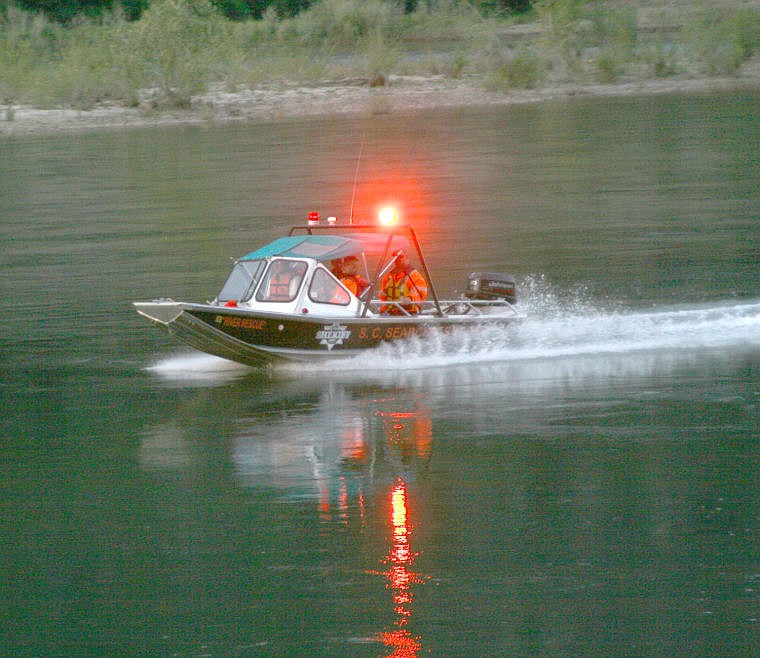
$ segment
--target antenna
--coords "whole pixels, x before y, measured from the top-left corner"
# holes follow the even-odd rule
[[[356,166],[351,202],[349,217],[349,224],[353,224],[353,216],[354,204],[356,192],[358,181],[358,175],[363,152],[364,145],[366,136],[366,130],[362,135],[362,140]]]

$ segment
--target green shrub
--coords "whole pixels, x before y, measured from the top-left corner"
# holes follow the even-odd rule
[[[367,64],[366,74],[371,84],[376,85],[383,85],[390,74],[399,61],[399,51],[384,35],[381,29],[378,27],[369,34],[363,41],[366,52]]]
[[[622,74],[623,70],[618,53],[609,48],[600,50],[594,61],[596,68],[596,78],[598,82],[605,84],[611,84],[617,81]]]
[[[733,17],[729,19],[733,34],[734,48],[737,55],[741,61],[745,61],[749,59],[760,50],[760,11],[749,7],[744,7],[739,9]]]
[[[66,45],[56,57],[38,63],[29,73],[26,82],[28,96],[36,105],[49,107],[61,105],[82,109],[87,109],[106,100],[121,100],[125,91],[118,82],[119,78],[110,39],[110,29],[101,26],[95,27],[87,22],[66,30]]]
[[[594,45],[604,49],[607,53],[614,51],[619,62],[630,60],[634,55],[636,49],[638,38],[637,20],[635,11],[631,8],[614,9],[600,5],[591,5],[586,14],[591,24],[589,32],[589,39]]]
[[[556,53],[566,70],[571,71],[577,68],[583,51],[589,44],[588,37],[589,25],[585,18],[585,7],[586,3],[582,0],[535,0],[534,7],[537,17],[542,27],[541,48],[551,53]]]
[[[676,45],[669,43],[667,44],[660,40],[653,43],[644,51],[643,60],[646,69],[644,73],[646,77],[663,78],[669,77],[677,74],[679,70]]]
[[[53,60],[60,54],[64,46],[65,31],[59,26],[52,23],[42,15],[34,15],[9,6],[4,15],[0,19],[0,96],[6,103],[28,101],[28,80],[36,68]]]
[[[750,58],[760,47],[760,11],[747,7],[732,14],[725,14],[713,7],[705,7],[700,10],[686,31],[691,53],[697,66],[714,75],[734,74],[746,60]]]
[[[525,46],[520,48],[514,53],[506,57],[499,66],[494,67],[487,75],[487,86],[494,89],[509,88],[529,89],[537,87],[542,77],[543,68],[541,61],[533,48]]]
[[[155,0],[139,21],[123,26],[122,34],[125,53],[128,79],[142,87],[153,88],[157,94],[154,99],[156,103],[180,107],[188,105],[192,94],[206,88],[212,77],[214,65],[218,60],[226,40],[231,34],[230,25],[207,0]]]
[[[328,44],[342,46],[357,44],[360,40],[365,39],[372,33],[387,33],[398,23],[402,16],[402,10],[398,4],[376,0],[366,0],[362,2],[351,0],[321,0],[306,12],[300,14],[292,20],[283,23],[283,31],[287,30],[300,42],[311,46]]]

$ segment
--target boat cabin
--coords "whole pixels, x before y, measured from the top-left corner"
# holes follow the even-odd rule
[[[277,313],[293,314],[297,313],[336,316],[356,316],[364,304],[347,289],[325,265],[313,259],[297,258],[269,257],[267,258],[237,261],[217,298],[217,303],[230,307],[242,307]]]
[[[408,247],[408,241],[401,236],[389,236],[385,234],[321,235],[307,234],[283,237],[237,260],[215,301],[216,304],[275,313],[343,317],[374,316],[369,300],[376,287],[368,284],[382,273],[382,262],[390,251]],[[359,265],[359,276],[368,283],[363,290],[352,290],[342,281],[341,264],[348,257],[355,258]],[[371,279],[370,268],[376,269],[378,273]]]

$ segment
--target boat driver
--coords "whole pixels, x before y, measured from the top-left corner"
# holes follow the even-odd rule
[[[416,314],[421,310],[417,302],[421,302],[427,298],[427,284],[421,273],[412,266],[404,252],[400,250],[396,255],[394,265],[382,280],[381,289],[378,295],[381,300],[386,301],[399,302],[399,304],[388,304],[381,307],[380,312],[393,315]]]

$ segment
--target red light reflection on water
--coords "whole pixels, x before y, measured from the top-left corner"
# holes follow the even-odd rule
[[[362,529],[368,522],[366,516],[378,508],[365,498],[369,494],[364,488],[366,481],[360,474],[370,474],[371,493],[376,492],[371,475],[378,456],[402,472],[412,472],[429,461],[432,450],[432,423],[426,409],[412,400],[412,408],[401,406],[395,396],[375,400],[379,408],[373,414],[369,423],[348,419],[341,434],[341,474],[336,478],[328,472],[319,470],[317,479],[320,486],[319,510],[322,532],[328,533],[338,525],[348,527],[357,514]],[[410,520],[409,497],[406,480],[399,476],[383,497],[387,504],[381,505],[384,527],[391,531],[387,552],[382,559],[384,570],[369,570],[369,574],[383,577],[386,589],[392,596],[393,621],[391,627],[374,634],[373,639],[385,645],[387,658],[417,658],[423,649],[420,636],[413,635],[409,630],[414,599],[414,586],[424,582],[424,577],[411,570],[418,554],[412,550],[411,539],[413,525]],[[380,420],[382,441],[378,447],[373,444],[368,434],[376,420]]]
[[[419,576],[410,570],[416,556],[411,550],[410,541],[411,527],[408,520],[407,493],[406,483],[399,477],[391,492],[391,507],[392,541],[390,552],[386,559],[389,569],[382,574],[388,579],[388,587],[393,592],[394,611],[397,617],[394,623],[394,630],[385,632],[380,635],[381,641],[392,650],[387,658],[416,658],[421,647],[420,638],[412,636],[406,627],[412,613],[409,607],[413,600],[412,584],[421,582]]]

